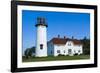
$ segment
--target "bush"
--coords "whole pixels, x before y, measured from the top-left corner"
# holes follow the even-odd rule
[[[76,55],[78,55],[78,53],[73,54]]]
[[[66,56],[61,54],[60,54],[57,56]]]

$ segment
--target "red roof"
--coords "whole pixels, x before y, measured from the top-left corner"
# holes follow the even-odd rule
[[[80,40],[75,39],[63,38],[54,38],[52,39],[48,42],[53,42],[53,44],[64,45],[65,45],[67,41],[71,41],[75,44],[73,45],[77,45],[82,44]]]
[[[72,41],[74,44],[75,45],[79,45],[83,43],[79,40],[75,39],[68,39],[68,41]]]
[[[49,41],[54,43],[52,44],[66,44],[67,40],[62,38],[53,38],[53,39]]]

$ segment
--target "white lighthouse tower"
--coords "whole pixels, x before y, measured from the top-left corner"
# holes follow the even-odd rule
[[[47,30],[46,32],[47,25],[45,21],[45,18],[41,17],[38,17],[37,20],[37,24],[35,25],[37,28],[37,33],[36,46],[36,57],[46,57],[47,55]]]

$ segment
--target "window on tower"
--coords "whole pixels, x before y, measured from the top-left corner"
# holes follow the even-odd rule
[[[43,49],[43,44],[40,44],[40,49]]]

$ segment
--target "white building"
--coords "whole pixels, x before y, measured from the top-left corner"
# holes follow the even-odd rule
[[[47,55],[47,33],[46,29],[47,25],[44,18],[38,17],[37,20],[37,24],[35,25],[37,28],[37,33],[36,46],[36,52],[35,56],[38,57],[46,57]]]
[[[72,56],[76,54],[79,55],[83,53],[83,50],[82,45],[80,41],[76,39],[71,39],[63,37],[65,38],[56,37],[58,38],[55,38],[51,39],[48,43],[48,55],[58,56],[59,55],[67,55]]]

